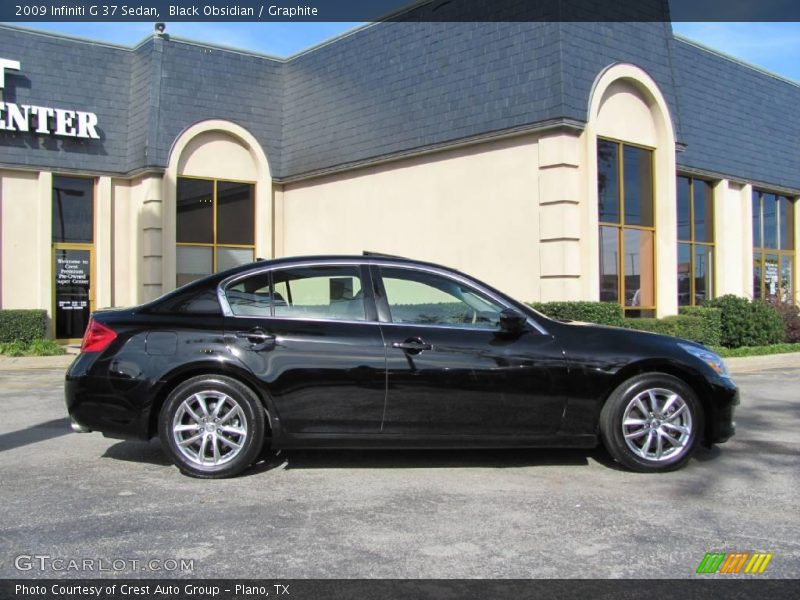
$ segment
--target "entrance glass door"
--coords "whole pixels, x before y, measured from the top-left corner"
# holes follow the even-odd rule
[[[93,249],[91,245],[66,244],[56,244],[54,248],[54,314],[55,338],[62,340],[80,340],[83,336],[88,323],[92,308],[93,300],[92,275],[93,269]]]

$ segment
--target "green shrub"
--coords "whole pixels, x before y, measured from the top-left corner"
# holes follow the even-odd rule
[[[703,306],[695,307],[681,307],[679,311],[680,315],[700,317],[703,321],[704,325],[704,329],[701,340],[695,340],[708,346],[717,346],[721,345],[722,326],[722,313],[720,309]]]
[[[46,338],[47,330],[46,311],[37,309],[6,309],[0,311],[0,342],[12,342],[16,341],[29,342],[38,339]]]
[[[705,302],[705,307],[721,309],[722,326],[721,331],[721,345],[731,348],[746,346],[759,346],[780,343],[784,341],[785,333],[785,326],[780,314],[772,307],[761,301],[753,301],[732,295],[726,295]]]
[[[703,317],[692,315],[677,315],[666,317],[662,319],[650,318],[630,318],[625,320],[625,326],[632,329],[663,334],[706,344],[707,340],[707,322]]]
[[[781,302],[777,300],[769,301],[769,305],[775,309],[781,316],[783,320],[785,333],[784,337],[784,341],[788,343],[796,343],[800,342],[800,308],[796,305],[792,303]]]
[[[622,308],[618,303],[603,302],[576,301],[572,302],[562,302],[528,303],[531,307],[551,318],[561,320],[568,320],[588,322],[604,325],[622,326],[624,322]]]

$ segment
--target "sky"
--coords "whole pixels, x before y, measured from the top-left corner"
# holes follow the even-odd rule
[[[712,23],[673,23],[673,32],[789,79],[800,82],[800,22],[774,23],[737,23],[716,22]],[[293,22],[249,23],[206,22],[167,22],[167,33],[180,37],[243,49],[280,57],[286,57],[353,28],[360,24],[343,22],[327,23]],[[20,25],[130,46],[134,45],[153,32],[153,24],[144,22],[138,23],[63,22],[59,23],[18,23]]]

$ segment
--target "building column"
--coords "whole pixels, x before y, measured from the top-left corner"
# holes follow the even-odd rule
[[[752,237],[750,222],[745,219],[745,209],[750,205],[745,201],[741,185],[722,179],[715,184],[713,190],[713,225],[715,249],[714,262],[714,296],[730,294],[741,296],[746,295],[745,278],[745,235]]]
[[[539,141],[539,226],[540,298],[542,302],[555,301],[582,300],[581,277],[586,277],[582,269],[581,236],[580,151],[579,138],[574,135],[560,133],[543,136]]]
[[[794,229],[794,242],[793,247],[795,251],[795,256],[792,275],[793,279],[794,293],[794,300],[795,304],[800,304],[800,252],[797,251],[800,250],[800,196],[793,199]]]
[[[113,260],[112,225],[111,177],[99,177],[96,186],[94,235],[94,268],[93,281],[95,308],[99,309],[112,307],[112,264]]]
[[[163,184],[161,176],[147,176],[141,181],[142,191],[140,242],[142,264],[140,281],[141,285],[138,302],[147,302],[156,298],[163,293],[163,267],[162,263],[163,253],[163,214],[162,191]],[[174,274],[171,286],[174,287]]]
[[[740,275],[741,287],[741,291],[739,295],[752,299],[753,295],[753,276],[754,270],[753,266],[754,254],[753,248],[754,246],[752,222],[753,224],[752,198],[753,190],[752,185],[747,184],[741,187],[739,194],[739,204],[741,208],[741,235],[740,239],[741,255],[741,270]]]
[[[42,250],[35,254],[38,258],[35,271],[37,279],[36,284],[38,291],[38,306],[32,306],[29,308],[42,308],[46,310],[48,315],[48,337],[53,337],[54,333],[53,322],[54,317],[53,310],[53,272],[52,233],[52,192],[53,178],[51,172],[38,172],[38,192],[36,200],[37,232],[38,241],[37,247]]]

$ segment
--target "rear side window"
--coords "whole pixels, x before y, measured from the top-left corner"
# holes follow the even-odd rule
[[[225,293],[232,313],[237,316],[270,317],[345,320],[364,321],[366,316],[360,269],[356,266],[318,266],[314,267],[300,267],[274,270],[270,273],[261,273],[240,281],[227,288]]]
[[[366,315],[360,269],[356,266],[319,266],[317,267],[302,267],[273,271],[273,284],[274,316],[279,317],[366,321]]]

